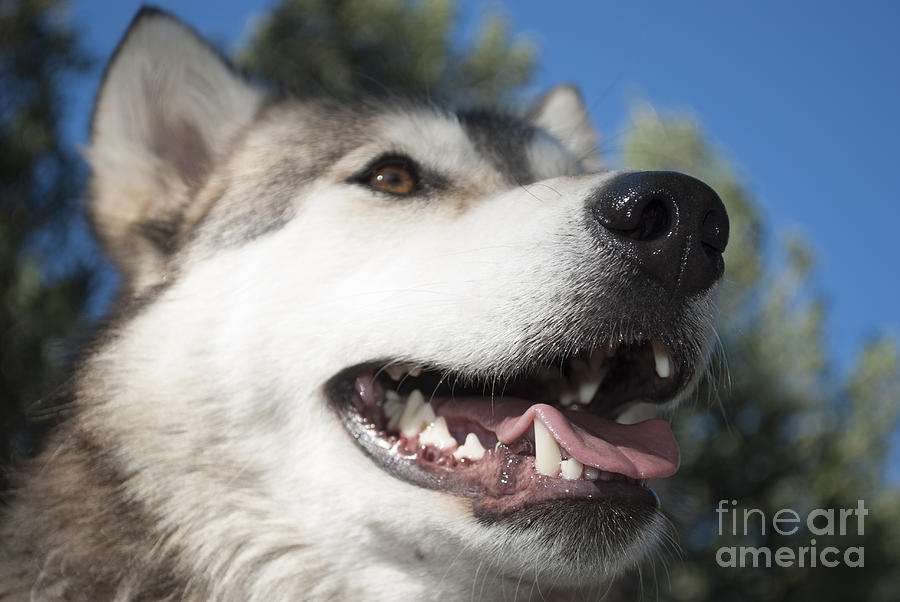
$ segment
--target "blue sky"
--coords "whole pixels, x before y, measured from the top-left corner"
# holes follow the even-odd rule
[[[469,34],[480,15],[498,5],[509,15],[513,29],[539,45],[540,61],[533,93],[563,81],[578,83],[591,107],[592,118],[612,147],[626,125],[629,102],[643,97],[662,110],[686,110],[696,115],[711,138],[736,163],[762,205],[774,241],[782,233],[798,228],[813,243],[819,259],[813,286],[824,294],[829,306],[828,341],[834,361],[846,368],[865,339],[885,329],[900,338],[900,278],[894,264],[900,257],[900,234],[891,232],[900,225],[900,188],[894,180],[900,165],[900,67],[899,2],[858,3],[807,1],[742,3],[718,0],[674,2],[568,2],[528,1],[502,3],[467,0],[461,3],[462,35]],[[71,15],[98,64],[94,72],[74,83],[65,130],[70,141],[85,144],[88,116],[102,67],[140,3],[124,0],[74,0]],[[244,38],[249,20],[272,4],[268,1],[212,2],[167,0],[156,3],[186,20],[205,35],[230,49]]]

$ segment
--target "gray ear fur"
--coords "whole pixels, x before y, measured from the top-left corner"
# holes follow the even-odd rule
[[[580,92],[576,87],[570,84],[561,84],[548,91],[532,106],[527,115],[529,120],[555,137],[578,159],[587,171],[598,171],[602,169],[602,162],[597,147],[597,137],[590,120]]]
[[[254,120],[262,95],[232,71],[225,61],[189,27],[167,13],[145,8],[137,14],[106,69],[95,106],[87,155],[93,173],[89,211],[96,229],[109,253],[124,273],[129,289],[137,292],[163,279],[167,255],[176,247],[183,214],[217,160],[227,151],[235,136]]]

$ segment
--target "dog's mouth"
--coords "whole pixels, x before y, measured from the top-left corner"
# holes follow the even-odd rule
[[[637,343],[609,345],[536,366],[511,379],[480,378],[436,366],[408,363],[371,362],[343,370],[326,387],[342,420],[354,438],[382,468],[414,484],[472,498],[478,511],[492,515],[503,515],[529,505],[558,500],[592,500],[657,506],[657,495],[646,485],[646,479],[674,475],[679,463],[679,449],[667,421],[656,418],[630,424],[627,410],[637,402],[664,403],[673,399],[689,380],[690,370],[672,348],[656,340]]]

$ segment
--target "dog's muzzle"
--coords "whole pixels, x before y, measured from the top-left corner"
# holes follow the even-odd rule
[[[655,508],[657,500],[645,481],[674,475],[679,463],[678,445],[668,424],[654,417],[656,405],[672,404],[689,391],[704,368],[715,303],[707,293],[722,277],[730,223],[719,195],[699,180],[673,172],[628,172],[610,175],[584,198],[594,246],[581,256],[609,261],[608,270],[582,270],[581,264],[570,266],[581,286],[561,287],[561,303],[548,306],[542,332],[519,350],[512,368],[473,369],[468,359],[415,358],[402,349],[340,371],[326,385],[330,399],[353,439],[386,471],[414,484],[473,499],[473,508],[483,515],[508,516],[538,505],[589,501],[611,516],[623,508]]]

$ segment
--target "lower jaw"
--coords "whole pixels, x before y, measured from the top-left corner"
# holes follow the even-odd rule
[[[503,444],[489,450],[483,458],[473,463],[443,455],[433,455],[416,450],[407,450],[404,440],[388,440],[380,436],[373,427],[351,409],[338,410],[346,426],[356,441],[379,467],[403,480],[422,487],[472,499],[473,509],[477,515],[484,517],[502,517],[532,506],[557,505],[569,502],[595,503],[607,506],[621,506],[654,510],[659,507],[659,500],[654,491],[643,483],[617,475],[610,480],[567,479],[539,474],[534,470],[534,456],[516,454]]]
[[[626,482],[576,483],[569,485],[561,485],[537,474],[535,482],[525,490],[508,495],[496,497],[487,495],[476,498],[473,502],[475,513],[501,516],[514,513],[528,507],[554,502],[559,504],[578,501],[584,502],[590,501],[609,506],[625,505],[645,507],[649,509],[657,508],[659,500],[653,490],[645,486]]]

